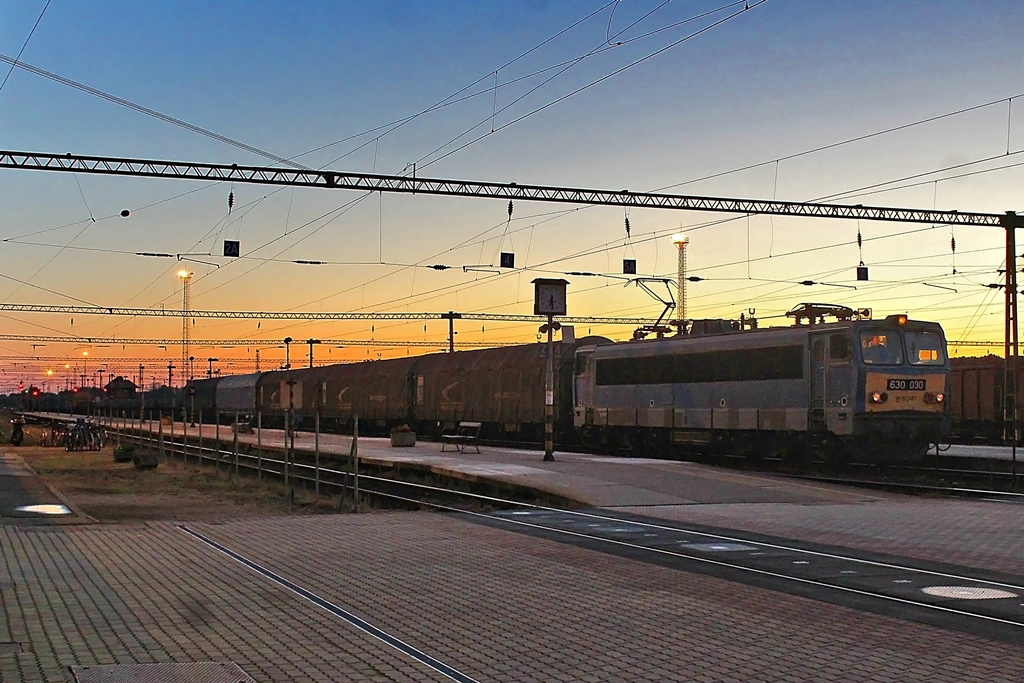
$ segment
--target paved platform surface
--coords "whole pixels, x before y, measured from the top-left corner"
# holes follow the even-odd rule
[[[71,518],[77,514],[65,505],[65,500],[56,492],[47,487],[17,456],[7,453],[0,453],[0,525],[5,520],[16,520],[23,524],[35,521],[41,523],[52,523],[56,517]]]
[[[4,681],[73,681],[72,666],[233,661],[256,681],[452,681],[429,662],[446,666],[467,681],[712,681],[781,680],[1019,681],[1024,670],[1024,650],[1004,642],[656,565],[481,525],[461,515],[398,512],[220,521],[216,523],[65,524],[43,526],[34,520],[0,516],[0,677]],[[532,485],[614,511],[946,563],[1021,576],[1024,560],[1023,507],[990,501],[931,500],[791,482],[778,477],[722,471],[694,464],[558,454],[556,463],[542,463],[539,452],[484,448],[481,454],[442,454],[438,443],[393,450],[385,440],[360,440],[362,457],[412,461],[469,476],[489,476]],[[3,462],[17,462],[10,448]]]

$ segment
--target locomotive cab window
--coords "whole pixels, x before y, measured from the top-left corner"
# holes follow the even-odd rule
[[[865,364],[882,365],[898,365],[903,362],[901,342],[899,332],[867,329],[860,332],[860,343],[862,360]]]
[[[575,373],[577,376],[582,375],[586,373],[587,365],[587,356],[582,354],[577,354],[575,361]]]
[[[910,363],[914,365],[943,365],[945,361],[945,353],[943,341],[938,333],[927,331],[905,331],[905,339]]]
[[[824,361],[825,356],[824,345],[824,341],[820,339],[816,339],[813,344],[812,351],[812,360],[820,362]]]
[[[831,361],[846,361],[851,357],[852,353],[850,338],[845,335],[831,335],[829,341],[829,355]]]

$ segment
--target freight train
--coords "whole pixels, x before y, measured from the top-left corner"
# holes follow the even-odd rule
[[[756,454],[772,452],[799,458],[816,449],[842,459],[855,451],[859,457],[887,461],[917,459],[949,432],[950,416],[946,400],[950,369],[944,334],[938,323],[910,320],[905,314],[872,320],[868,311],[824,304],[803,304],[790,312],[793,326],[759,328],[754,321],[694,320],[679,335],[618,343],[599,336],[554,343],[555,432],[560,448],[578,447],[619,454],[664,456],[683,450]],[[289,413],[299,429],[311,429],[314,415],[323,431],[348,431],[358,415],[361,433],[383,433],[404,424],[425,437],[437,437],[464,421],[482,422],[481,439],[517,443],[543,442],[545,411],[545,344],[526,345],[277,371],[196,381],[197,409],[250,416],[264,427],[281,426]]]
[[[990,355],[983,357],[951,358],[951,371],[950,408],[953,421],[953,439],[963,442],[996,444],[1004,442],[1004,402],[1005,362],[1003,357]],[[1017,370],[1018,403],[1020,394],[1024,389],[1024,363]]]

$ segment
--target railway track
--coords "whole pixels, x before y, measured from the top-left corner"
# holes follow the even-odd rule
[[[746,532],[719,529],[598,509],[567,509],[560,504],[489,492],[478,484],[418,481],[364,472],[356,479],[352,471],[321,467],[315,480],[308,463],[292,463],[291,482],[308,487],[318,486],[345,501],[368,496],[391,508],[430,509],[464,518],[468,523],[481,524],[678,570],[708,574],[736,582],[969,633],[1015,644],[1024,644],[1024,584],[1019,577],[941,563],[913,560],[855,549],[826,546]],[[206,448],[200,453],[192,443],[186,452],[181,442],[165,443],[165,449],[176,456],[234,468],[237,473],[253,469],[255,456]],[[280,458],[262,457],[263,476],[283,477],[285,464]],[[878,484],[833,477],[833,483],[874,485]],[[992,496],[998,492],[973,491],[969,494]],[[1010,499],[1024,501],[1024,496],[1010,494]],[[809,475],[801,478],[828,480]]]

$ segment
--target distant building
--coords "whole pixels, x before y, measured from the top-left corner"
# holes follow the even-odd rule
[[[121,376],[117,376],[104,386],[107,398],[111,400],[126,399],[134,397],[138,388],[132,381],[128,380]]]

